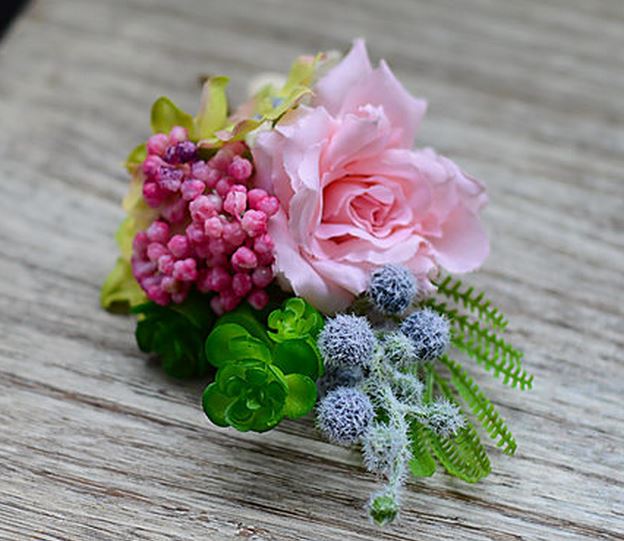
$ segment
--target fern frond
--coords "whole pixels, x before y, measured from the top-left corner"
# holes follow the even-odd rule
[[[459,363],[443,355],[441,362],[449,369],[451,376],[451,383],[470,408],[479,421],[492,439],[497,440],[497,446],[502,447],[502,451],[509,455],[513,455],[517,447],[517,444],[512,434],[506,425],[504,420],[494,406],[480,389],[474,381],[466,372]]]
[[[440,463],[448,473],[471,483],[475,483],[488,475],[491,470],[491,465],[485,449],[481,443],[478,433],[468,420],[466,426],[459,435],[453,438],[442,437],[430,430],[422,427],[422,433],[426,438],[426,447],[429,447]],[[457,400],[447,383],[430,367],[428,373],[443,395],[457,405]]]
[[[460,280],[447,275],[441,282],[435,284],[439,293],[459,304],[460,303],[468,310],[491,325],[494,329],[502,331],[506,328],[508,323],[506,319],[499,309],[492,305],[490,300],[486,299],[483,292],[476,292],[471,285],[462,290],[463,285]]]
[[[432,476],[435,472],[436,466],[429,447],[426,427],[415,421],[411,424],[410,431],[410,445],[411,457],[409,461],[409,467],[412,474],[416,477],[427,477]]]
[[[464,432],[466,437],[463,443],[463,447],[467,448],[470,453],[478,463],[484,478],[491,470],[491,464],[486,450],[481,443],[479,435],[473,424],[467,418],[467,424]],[[433,377],[436,385],[440,391],[448,400],[457,405],[464,416],[466,416],[449,385],[442,376],[432,369]]]
[[[522,353],[492,332],[480,326],[477,321],[467,322],[463,327],[452,329],[451,343],[458,349],[466,353],[487,370],[491,370],[496,377],[501,376],[504,384],[508,384],[514,387],[519,386],[521,390],[532,388],[533,376],[527,373],[521,366]]]

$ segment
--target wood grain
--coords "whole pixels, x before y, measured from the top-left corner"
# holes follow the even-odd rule
[[[624,540],[623,334],[624,242],[624,11],[620,0],[427,1],[401,0],[239,0],[232,2],[192,0],[37,0],[0,43],[0,376],[0,536],[3,540],[414,540]],[[487,289],[510,316],[513,339],[525,347],[528,368],[537,375],[535,389],[527,394],[504,388],[476,367],[471,371],[504,412],[521,445],[512,460],[493,450],[494,473],[484,482],[472,487],[443,475],[409,484],[401,522],[381,531],[368,523],[361,505],[376,482],[359,464],[356,454],[320,441],[308,420],[285,423],[265,436],[220,430],[208,425],[198,405],[202,384],[170,381],[136,350],[131,319],[107,314],[97,307],[98,288],[116,258],[113,234],[122,215],[119,203],[128,183],[121,164],[128,150],[147,135],[149,106],[157,95],[167,94],[189,111],[197,106],[200,74],[225,73],[232,77],[232,99],[242,99],[247,79],[262,70],[285,71],[295,54],[346,46],[353,36],[367,36],[372,55],[386,57],[410,90],[429,99],[430,109],[418,143],[432,145],[487,182],[492,199],[485,218],[493,240],[493,255],[472,282]]]

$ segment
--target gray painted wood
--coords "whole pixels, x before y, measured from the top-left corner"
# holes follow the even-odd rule
[[[233,2],[142,0],[39,0],[29,8],[0,45],[0,407],[0,538],[8,540],[243,539],[270,540],[537,540],[624,539],[622,369],[624,159],[624,11],[620,0],[426,1],[240,0]],[[492,200],[485,217],[493,242],[493,255],[472,282],[487,289],[510,316],[512,338],[526,349],[528,367],[536,376],[535,390],[525,394],[505,388],[474,366],[471,372],[501,407],[520,443],[516,458],[508,458],[493,450],[494,473],[479,485],[469,486],[444,475],[409,483],[401,522],[381,532],[367,522],[361,506],[376,484],[352,452],[321,442],[310,421],[287,422],[265,436],[218,430],[207,423],[198,405],[202,384],[171,381],[136,350],[131,320],[98,309],[98,288],[115,259],[114,231],[123,214],[118,204],[128,183],[121,164],[128,150],[147,136],[149,104],[162,93],[193,111],[199,99],[198,76],[222,72],[232,77],[232,99],[242,99],[247,79],[263,70],[284,71],[296,54],[346,46],[355,35],[366,36],[373,55],[386,57],[409,89],[430,99],[430,110],[418,143],[433,145],[487,182]]]

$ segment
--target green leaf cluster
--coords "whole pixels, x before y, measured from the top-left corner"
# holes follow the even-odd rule
[[[423,304],[446,316],[451,323],[451,343],[454,348],[466,354],[505,383],[523,390],[532,388],[533,377],[522,366],[523,354],[500,335],[506,330],[507,321],[500,311],[483,294],[463,285],[459,279],[446,277],[437,284],[438,295],[442,300],[433,299],[427,300]],[[410,470],[416,476],[431,476],[435,470],[435,459],[451,474],[471,483],[479,481],[491,471],[490,461],[474,424],[469,422],[463,431],[454,438],[445,438],[435,434],[415,420],[410,426],[411,455]],[[447,356],[442,356],[438,366],[425,365],[426,379],[425,402],[437,393],[459,406],[461,401],[468,407],[488,435],[505,454],[513,455],[517,448],[517,443],[500,413],[459,362]],[[437,366],[444,367],[449,374],[445,378]]]
[[[165,306],[160,306],[152,302],[144,303],[131,310],[139,316],[135,333],[137,344],[142,352],[156,354],[160,360],[163,369],[167,374],[177,378],[187,378],[205,375],[210,367],[205,357],[204,342],[215,320],[206,296],[196,294],[188,297],[182,304]]]
[[[205,344],[205,353],[207,361],[217,368],[216,380],[207,386],[203,395],[203,409],[210,420],[218,426],[231,426],[240,431],[252,431],[263,432],[276,426],[284,417],[297,418],[310,412],[316,401],[317,393],[315,381],[323,371],[322,359],[314,344],[314,339],[323,324],[322,316],[302,299],[292,298],[285,301],[280,309],[273,311],[267,318],[273,331],[269,332],[248,307],[242,306],[218,319]]]

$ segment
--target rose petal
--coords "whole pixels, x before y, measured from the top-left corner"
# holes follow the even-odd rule
[[[301,254],[288,230],[286,214],[281,210],[272,217],[269,223],[269,232],[275,242],[276,264],[281,280],[285,280],[293,290],[295,294],[304,298],[318,309],[325,313],[332,313],[346,308],[353,300],[352,294],[330,281],[324,279]]]
[[[341,62],[328,72],[314,87],[315,97],[313,101],[314,105],[322,104],[332,115],[337,115],[341,108],[348,93],[373,71],[363,39],[355,39],[350,51]]]
[[[431,239],[432,250],[439,264],[451,273],[463,273],[473,271],[483,263],[489,254],[489,242],[485,231],[478,217],[465,207],[459,205],[449,216],[442,226],[442,234],[439,238]]]

